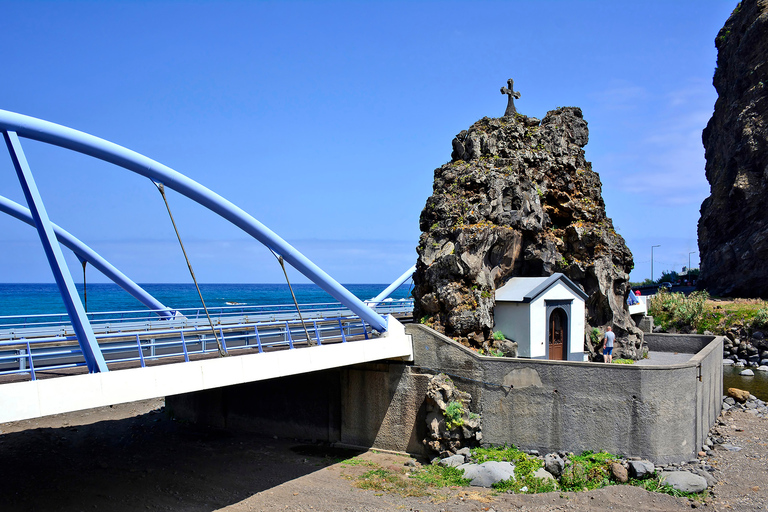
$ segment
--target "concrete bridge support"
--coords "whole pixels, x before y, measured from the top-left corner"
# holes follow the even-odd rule
[[[418,373],[413,367],[397,362],[381,362],[360,364],[344,368],[316,372],[166,397],[166,408],[174,417],[215,427],[248,431],[264,435],[313,440],[354,447],[373,447],[411,453],[422,453],[425,419],[424,399],[430,376]]]

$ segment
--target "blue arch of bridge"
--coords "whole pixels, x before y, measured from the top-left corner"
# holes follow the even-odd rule
[[[207,208],[241,229],[283,258],[288,263],[380,332],[387,331],[387,320],[375,312],[296,249],[252,216],[228,200],[204,186],[173,169],[134,151],[89,134],[47,121],[0,109],[0,131],[15,133],[21,137],[53,145],[81,153],[113,164],[156,181]]]

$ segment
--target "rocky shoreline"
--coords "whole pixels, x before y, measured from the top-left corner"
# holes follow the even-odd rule
[[[768,372],[768,341],[762,331],[755,331],[750,334],[748,330],[744,328],[733,327],[724,334],[726,338],[723,348],[723,356],[725,360],[733,361],[733,364],[746,367],[756,367],[765,366]]]

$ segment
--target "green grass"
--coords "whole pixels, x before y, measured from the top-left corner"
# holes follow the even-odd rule
[[[375,468],[366,472],[355,480],[354,485],[361,489],[383,492],[405,496],[427,496],[433,494],[434,490],[447,487],[468,487],[472,480],[463,477],[463,470],[453,467],[443,467],[437,464],[425,466],[417,469],[413,468],[408,472],[404,469],[399,471],[383,468],[372,462]]]
[[[634,360],[630,359],[614,359],[613,362],[615,364],[634,364],[635,362]]]
[[[424,496],[429,494],[424,483],[420,482],[413,482],[405,478],[401,475],[390,470],[382,468],[377,468],[369,471],[359,477],[355,483],[355,486],[361,489],[391,493],[403,496]]]
[[[378,465],[371,461],[365,460],[358,457],[355,457],[341,461],[341,464],[349,466],[366,466],[373,467]]]
[[[426,485],[432,487],[448,487],[457,486],[464,487],[470,485],[471,480],[464,477],[464,471],[454,467],[443,467],[437,464],[433,464],[424,467],[410,476],[410,478],[423,482]]]

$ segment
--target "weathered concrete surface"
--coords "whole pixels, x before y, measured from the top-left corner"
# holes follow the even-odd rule
[[[649,350],[656,352],[675,352],[695,354],[706,347],[712,341],[713,336],[709,335],[687,334],[645,334],[645,340],[647,341]]]
[[[541,452],[603,450],[626,456],[638,456],[660,464],[694,459],[720,411],[722,395],[722,337],[651,335],[648,342],[659,351],[698,352],[683,364],[664,366],[610,365],[595,363],[483,357],[425,326],[413,324],[406,327],[413,340],[415,367],[399,362],[372,363],[187,394],[167,397],[167,407],[174,416],[195,422],[265,434],[425,454],[426,417],[425,398],[430,376],[440,372],[448,374],[460,390],[471,393],[470,411],[482,414],[483,444],[500,445],[506,443]]]
[[[341,403],[342,421],[340,442],[344,444],[355,446],[367,446],[412,453],[424,453],[425,449],[422,443],[426,428],[426,408],[425,401],[430,375],[421,375],[414,372],[412,367],[397,363],[383,363],[356,366],[342,371]]]
[[[424,400],[430,375],[420,375],[401,362],[355,365],[348,368],[318,372],[186,394],[166,397],[166,406],[174,417],[201,424],[268,435],[314,440],[352,446],[371,447],[414,453],[425,453],[422,441],[425,434],[425,407]]]
[[[692,337],[688,346],[701,351],[685,363],[669,366],[641,366],[499,358],[480,356],[448,338],[422,325],[408,325],[407,330],[413,336],[415,364],[424,368],[440,369],[450,374],[455,382],[474,397],[472,410],[482,415],[484,443],[498,445],[511,442],[522,449],[535,449],[543,453],[558,450],[580,452],[586,450],[603,450],[622,455],[643,457],[658,463],[680,462],[695,458],[720,410],[722,394],[722,338],[708,337],[709,343],[701,349],[702,337]]]

